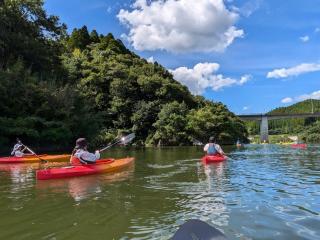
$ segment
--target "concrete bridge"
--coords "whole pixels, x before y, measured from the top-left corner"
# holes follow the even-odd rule
[[[308,113],[288,114],[256,114],[238,115],[238,116],[241,120],[248,121],[260,121],[260,138],[261,142],[268,142],[268,121],[270,120],[283,119],[305,118],[312,117],[320,117],[320,112],[316,113]]]

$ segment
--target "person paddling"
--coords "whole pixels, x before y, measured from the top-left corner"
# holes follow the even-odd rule
[[[204,148],[204,151],[207,152],[207,155],[217,155],[215,154],[225,155],[225,154],[220,146],[221,145],[216,144],[215,138],[214,137],[210,137],[209,139],[209,143],[206,144]]]
[[[241,147],[242,145],[241,141],[240,140],[239,138],[236,143],[236,144],[237,147]]]
[[[80,138],[76,140],[76,146],[72,153],[71,162],[73,164],[80,164],[78,163],[87,164],[93,164],[97,161],[96,160],[100,159],[100,152],[97,150],[93,153],[88,152],[87,147],[87,140],[84,138]]]
[[[26,155],[31,155],[29,154],[25,154],[26,149],[27,151],[27,147],[25,147],[22,143],[18,137],[17,140],[16,138],[17,142],[16,144],[15,144],[11,153],[12,156],[18,157],[22,157]]]

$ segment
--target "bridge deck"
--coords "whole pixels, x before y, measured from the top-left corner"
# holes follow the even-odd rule
[[[254,114],[238,115],[239,118],[243,120],[262,120],[262,118],[266,117],[270,120],[281,119],[288,119],[299,118],[316,117],[320,117],[320,112],[316,113],[306,113],[288,114]]]

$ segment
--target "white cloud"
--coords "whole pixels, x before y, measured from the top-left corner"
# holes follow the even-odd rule
[[[308,35],[300,37],[300,40],[303,42],[308,42],[310,39]]]
[[[242,29],[237,29],[234,25],[237,21],[239,17],[238,13],[227,9],[223,0],[160,0],[156,1],[136,0],[133,5],[133,9],[129,10],[121,9],[117,16],[121,23],[127,25],[130,30],[127,38],[136,50],[165,50],[178,53],[191,52],[220,52],[226,49],[236,38],[243,37],[244,33]]]
[[[287,104],[285,103],[289,103],[293,102],[293,99],[289,97],[287,97],[283,99],[282,98],[281,102]]]
[[[147,57],[147,62],[152,63],[156,62],[155,61],[153,56],[152,56],[148,58]]]
[[[316,28],[315,28],[314,32],[317,33],[319,33],[320,32],[320,28],[318,27]]]
[[[243,109],[245,111],[249,109],[249,106],[244,106]]]
[[[174,70],[170,70],[176,80],[187,86],[192,93],[197,94],[202,94],[206,88],[210,88],[215,91],[227,87],[235,85],[242,85],[251,79],[251,75],[246,75],[242,76],[239,80],[233,78],[225,77],[221,74],[216,74],[220,67],[219,63],[199,63],[191,69],[184,67],[180,67]]]
[[[309,94],[304,94],[296,98],[299,101],[301,101],[309,99],[316,99],[320,100],[320,90],[318,91],[316,91]]]
[[[320,64],[314,63],[304,63],[302,64],[301,64],[291,68],[286,68],[276,69],[270,72],[269,73],[268,71],[267,78],[286,78],[290,76],[297,76],[301,74],[318,71],[320,71]]]
[[[281,102],[284,103],[290,103],[295,101],[295,102],[299,101],[303,101],[309,99],[315,99],[320,100],[320,90],[307,94],[304,94],[293,98],[289,97],[284,98]]]
[[[259,9],[261,4],[262,4],[262,0],[250,0],[245,3],[244,4],[244,5],[239,8],[233,6],[232,10],[233,9],[237,12],[238,12],[242,15],[246,17],[248,17],[252,15],[253,13]]]

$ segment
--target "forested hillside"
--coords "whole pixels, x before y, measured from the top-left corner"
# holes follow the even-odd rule
[[[273,120],[269,121],[269,134],[295,134],[300,135],[305,141],[310,142],[320,142],[320,136],[314,136],[319,135],[319,131],[316,130],[319,128],[319,118],[306,118],[304,119],[300,118],[295,119]],[[311,100],[309,99],[292,105],[287,107],[280,107],[273,110],[268,113],[269,115],[284,114],[309,113],[314,112],[320,112],[320,100]],[[247,124],[250,134],[259,134],[259,123],[255,122],[248,122]]]
[[[243,123],[221,103],[215,103],[198,96],[193,96],[186,87],[177,82],[167,70],[156,62],[150,63],[128,50],[119,39],[115,39],[111,33],[104,35],[98,33],[94,30],[90,31],[85,27],[74,29],[69,36],[66,26],[60,22],[57,16],[48,15],[43,8],[43,1],[4,0],[0,2],[0,136],[0,147],[7,147],[11,145],[16,137],[22,138],[25,142],[35,146],[71,147],[77,137],[86,137],[95,145],[104,144],[120,134],[133,131],[137,136],[136,144],[147,145],[189,145],[195,139],[205,142],[210,135],[215,135],[226,143],[233,143],[238,138],[245,140],[248,133]]]

